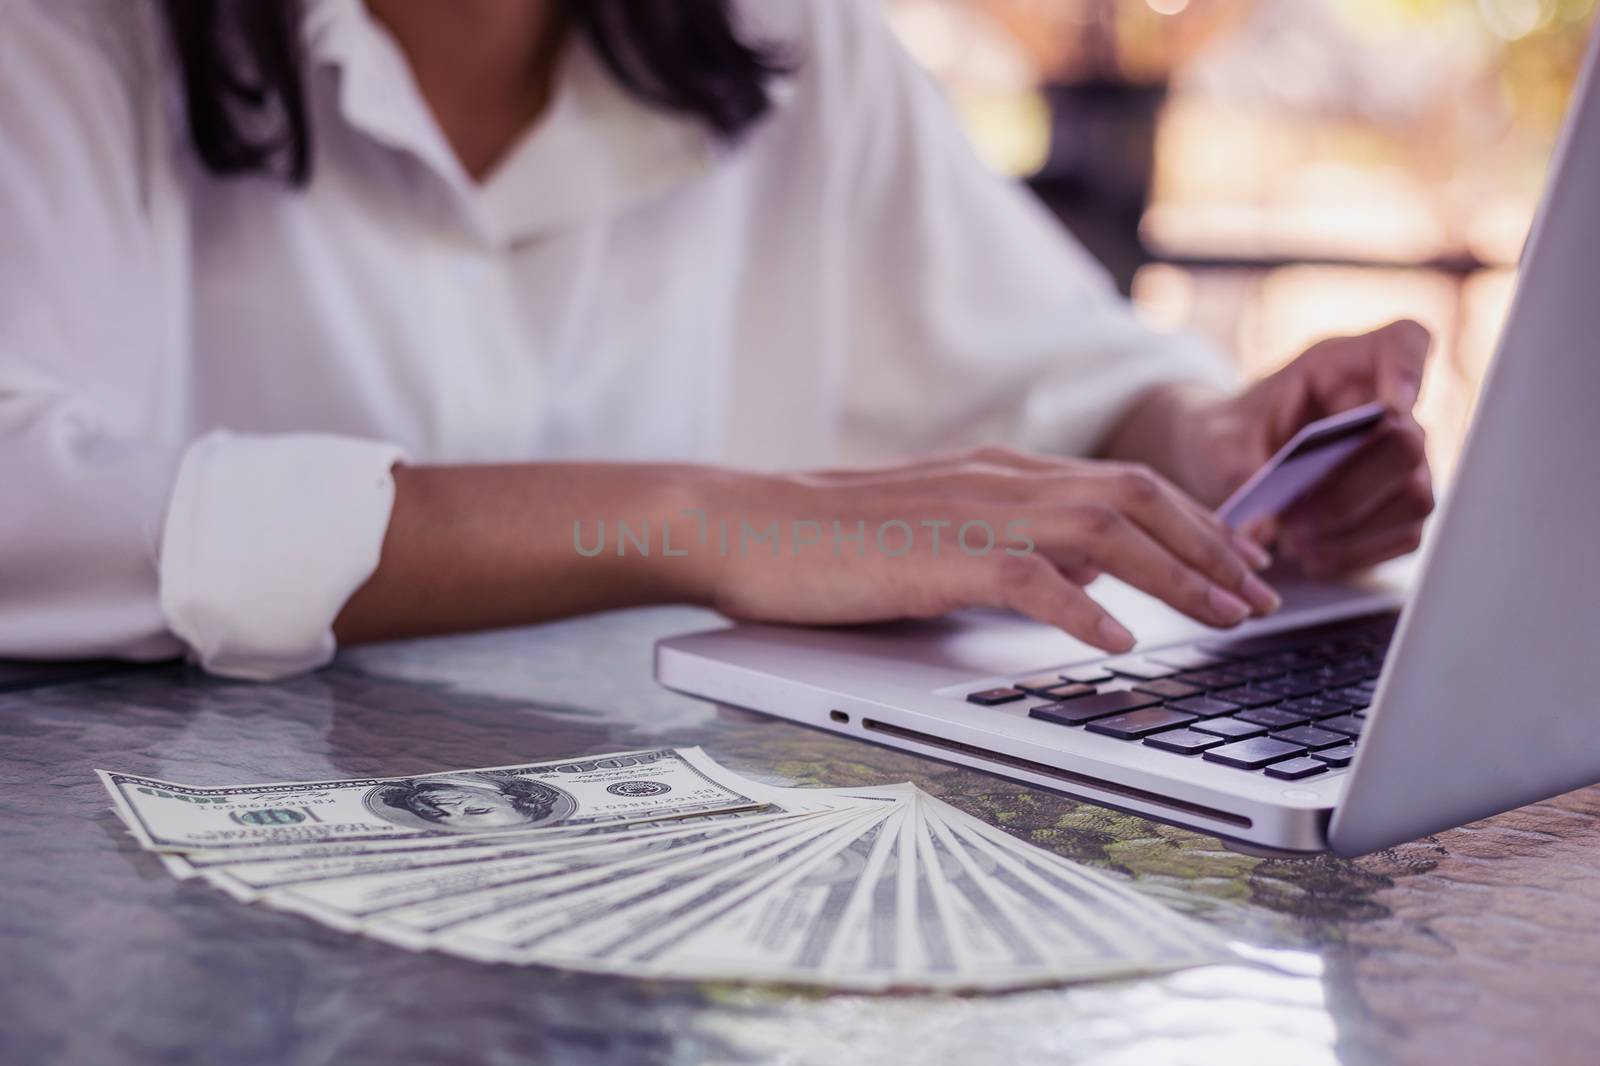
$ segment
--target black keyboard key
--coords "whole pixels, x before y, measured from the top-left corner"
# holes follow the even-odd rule
[[[1318,682],[1310,682],[1287,677],[1254,682],[1251,686],[1264,693],[1270,693],[1284,699],[1299,698],[1319,694],[1325,686]]]
[[[1075,683],[1058,683],[1056,686],[1032,691],[1032,695],[1054,701],[1064,701],[1094,694],[1096,690],[1095,686]]]
[[[982,706],[993,706],[1019,700],[1024,697],[1024,692],[1019,689],[1010,687],[1002,687],[970,693],[966,696],[967,701]]]
[[[1276,738],[1302,746],[1309,750],[1315,750],[1340,746],[1348,743],[1348,737],[1344,734],[1310,725],[1300,725],[1271,734]]]
[[[1281,729],[1299,725],[1309,720],[1305,715],[1272,707],[1265,707],[1240,711],[1235,717],[1240,720],[1264,726],[1270,729]]]
[[[1294,685],[1285,677],[1270,678],[1250,680],[1246,687],[1264,693],[1270,694],[1280,699],[1312,694],[1294,691]],[[1317,690],[1321,690],[1320,685]]]
[[[1243,707],[1259,707],[1279,702],[1283,697],[1247,685],[1224,689],[1212,693],[1213,697],[1231,702]]]
[[[1324,749],[1311,753],[1312,757],[1334,767],[1341,767],[1348,766],[1355,754],[1355,745],[1347,745],[1341,747]]]
[[[1297,669],[1304,660],[1303,654],[1298,651],[1289,651],[1257,658],[1251,661],[1261,667],[1271,667],[1286,672]]]
[[[1100,664],[1119,675],[1143,681],[1153,680],[1172,676],[1178,672],[1177,668],[1170,667],[1141,656],[1126,656]]]
[[[1144,681],[1133,687],[1136,691],[1159,696],[1165,699],[1174,700],[1199,695],[1203,689],[1172,678],[1153,681]]]
[[[1068,701],[1041,705],[1031,708],[1029,712],[1030,717],[1065,725],[1080,725],[1095,719],[1159,704],[1159,698],[1130,691],[1119,691],[1086,696]]]
[[[1305,749],[1297,745],[1267,737],[1258,737],[1211,749],[1203,754],[1206,760],[1242,769],[1254,770],[1270,764],[1303,754]]]
[[[1048,674],[1016,681],[1012,686],[1032,695],[1038,695],[1045,690],[1062,686],[1063,682],[1059,676],[1052,674]]]
[[[1251,682],[1270,679],[1282,676],[1290,669],[1286,666],[1263,661],[1259,662],[1242,662],[1229,664],[1229,671],[1242,681]]]
[[[1178,729],[1159,733],[1144,739],[1144,744],[1162,750],[1188,755],[1199,753],[1227,742],[1225,738],[1196,731],[1192,729]]]
[[[1112,679],[1114,674],[1100,665],[1095,664],[1070,668],[1059,673],[1059,677],[1064,681],[1089,685],[1095,685]]]
[[[1263,736],[1268,732],[1265,727],[1257,724],[1224,717],[1198,721],[1190,726],[1191,730],[1212,734],[1234,740]]]
[[[1322,667],[1326,662],[1325,657],[1309,650],[1296,650],[1285,654],[1282,659],[1289,664],[1292,670],[1308,670]]]
[[[1172,701],[1166,705],[1180,712],[1202,718],[1218,717],[1239,710],[1238,705],[1225,701],[1202,696]]]
[[[1187,671],[1177,676],[1177,680],[1204,689],[1222,688],[1238,684],[1242,679],[1224,670],[1198,670]]]
[[[1179,648],[1151,653],[1148,657],[1151,661],[1182,671],[1201,669],[1213,666],[1225,660],[1195,648]]]
[[[1087,731],[1126,740],[1138,739],[1196,721],[1194,717],[1162,707],[1148,707],[1141,709],[1091,721],[1086,727]]]
[[[1328,769],[1328,764],[1317,759],[1306,757],[1297,757],[1266,766],[1264,771],[1267,776],[1287,780],[1298,780],[1324,772]]]
[[[1358,737],[1361,733],[1364,723],[1364,719],[1359,719],[1351,715],[1342,715],[1337,717],[1322,719],[1317,724],[1320,728],[1345,734],[1351,737]]]
[[[1349,712],[1351,704],[1323,696],[1313,696],[1289,700],[1275,706],[1282,709],[1305,714],[1311,717],[1328,717]]]

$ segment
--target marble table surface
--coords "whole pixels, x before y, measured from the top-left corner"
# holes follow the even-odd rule
[[[1211,838],[963,769],[665,692],[650,677],[650,645],[658,636],[715,621],[692,610],[630,611],[545,627],[355,649],[320,673],[272,686],[220,681],[174,664],[0,695],[0,1064],[511,1063],[1098,1063],[1588,1063],[1600,1060],[1600,789],[1586,790],[1358,860],[1257,858],[1230,851]],[[1274,965],[1219,966],[1151,978],[984,997],[838,995],[576,975],[409,952],[235,901],[198,883],[178,883],[121,831],[91,770],[97,766],[203,784],[411,773],[633,747],[698,743],[727,765],[771,783],[853,785],[906,780],[1039,845],[1129,880],[1135,888],[1223,930]]]

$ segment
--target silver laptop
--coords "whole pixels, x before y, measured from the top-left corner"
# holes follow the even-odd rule
[[[656,649],[656,677],[669,688],[1009,777],[1272,851],[1366,853],[1600,781],[1600,107],[1595,37],[1591,44],[1523,261],[1518,290],[1472,423],[1458,472],[1419,557],[1397,574],[1356,585],[1303,584],[1284,588],[1286,607],[1276,615],[1225,633],[1203,628],[1124,585],[1102,578],[1092,590],[1142,638],[1132,654],[1111,659],[1057,631],[1007,614],[966,612],[939,621],[827,630],[741,625],[663,640]]]

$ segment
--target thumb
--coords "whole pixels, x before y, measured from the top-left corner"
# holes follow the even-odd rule
[[[1418,399],[1426,358],[1432,342],[1431,332],[1414,320],[1404,319],[1389,324],[1369,334],[1374,350],[1377,399],[1398,413],[1410,413]]]

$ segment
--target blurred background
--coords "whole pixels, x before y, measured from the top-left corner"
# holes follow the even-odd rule
[[[1438,339],[1420,411],[1436,468],[1447,477],[1509,298],[1512,280],[1595,6],[1595,0],[883,0],[906,46],[946,87],[980,153],[996,170],[1023,179],[1107,266],[1144,314],[1161,327],[1195,329],[1235,356],[1247,374],[1270,371],[1319,338],[1410,315],[1430,327]]]

